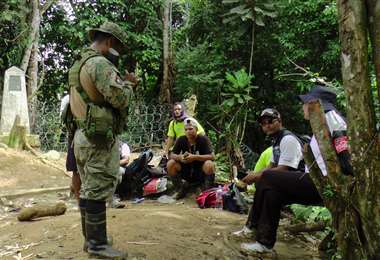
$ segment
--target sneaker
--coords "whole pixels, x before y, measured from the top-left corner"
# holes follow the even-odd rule
[[[253,242],[255,243],[242,243],[241,246],[242,249],[252,253],[272,253],[275,251],[271,248],[269,248],[262,244],[258,242]]]
[[[246,226],[244,226],[241,230],[233,232],[232,234],[234,237],[241,238],[251,238],[254,234],[253,230],[250,229]]]
[[[109,205],[106,205],[110,208],[114,208],[118,209],[123,208],[126,206],[124,203],[122,203],[119,197],[115,195],[113,195],[111,199],[106,203]]]

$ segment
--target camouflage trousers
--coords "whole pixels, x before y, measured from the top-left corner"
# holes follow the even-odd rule
[[[74,141],[74,152],[76,159],[79,175],[80,173],[81,183],[80,198],[84,199],[93,200],[104,201],[113,195],[118,182],[119,168],[119,157],[118,140],[111,145],[105,145],[95,144],[89,141],[80,128],[75,132]]]

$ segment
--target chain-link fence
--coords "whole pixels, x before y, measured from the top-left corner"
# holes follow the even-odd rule
[[[168,125],[170,120],[169,114],[170,106],[168,105],[146,104],[134,102],[130,107],[130,111],[128,119],[126,131],[121,135],[121,139],[126,142],[134,149],[149,147],[155,145],[160,145],[164,142]],[[56,103],[36,101],[33,105],[35,107],[36,115],[31,115],[32,133],[39,135],[41,146],[41,150],[45,151],[49,150],[66,151],[67,147],[66,129],[61,124],[59,109],[60,111],[60,103]]]

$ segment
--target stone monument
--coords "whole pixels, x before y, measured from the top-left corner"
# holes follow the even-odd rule
[[[0,131],[1,134],[9,134],[17,114],[20,118],[20,124],[26,127],[26,133],[29,134],[30,132],[28,106],[26,89],[25,78],[25,73],[20,69],[14,66],[5,71],[4,82],[3,97],[1,110]]]

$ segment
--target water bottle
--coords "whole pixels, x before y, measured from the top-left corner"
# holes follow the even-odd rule
[[[220,185],[216,191],[216,197],[215,208],[219,210],[222,210],[223,208],[223,191],[221,186]]]

